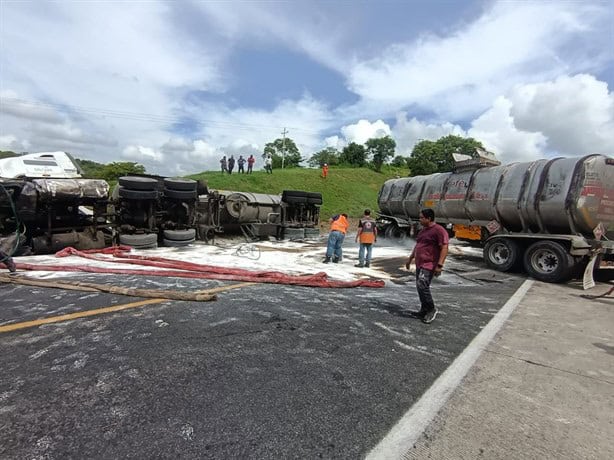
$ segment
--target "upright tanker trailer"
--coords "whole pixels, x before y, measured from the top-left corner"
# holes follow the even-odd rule
[[[612,260],[614,251],[614,159],[599,155],[589,155],[579,158],[559,158],[484,167],[476,161],[473,167],[460,168],[454,172],[389,180],[383,186],[378,196],[380,230],[389,235],[411,234],[422,208],[434,208],[437,222],[453,228],[457,238],[480,242],[484,249],[484,260],[490,267],[504,272],[520,266],[532,277],[545,282],[562,282],[571,278],[585,266],[590,257],[598,253],[604,260]]]

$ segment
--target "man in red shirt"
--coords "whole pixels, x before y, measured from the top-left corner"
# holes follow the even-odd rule
[[[414,313],[414,316],[421,318],[424,323],[431,323],[435,318],[438,312],[434,304],[430,289],[430,286],[433,276],[439,276],[443,269],[448,250],[449,237],[447,231],[442,227],[434,222],[435,217],[433,209],[422,209],[419,217],[420,223],[423,227],[418,234],[416,240],[416,244],[406,264],[408,270],[412,262],[415,258],[416,266],[416,287],[421,303],[421,307],[420,311]]]

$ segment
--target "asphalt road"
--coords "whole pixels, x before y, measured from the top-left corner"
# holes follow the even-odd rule
[[[120,311],[0,333],[0,458],[357,458],[366,455],[476,335],[522,283],[524,277],[488,271],[478,259],[451,255],[444,275],[433,283],[434,299],[442,312],[430,326],[409,317],[406,311],[420,306],[411,276],[399,269],[405,259],[400,256],[374,262],[393,276],[384,289],[324,289],[264,284],[248,285],[221,292],[215,302],[162,301]],[[114,295],[0,284],[0,326],[143,300]],[[146,288],[152,287],[151,281],[137,276],[83,275],[80,280]],[[195,290],[238,284],[230,282],[166,279],[166,289]]]

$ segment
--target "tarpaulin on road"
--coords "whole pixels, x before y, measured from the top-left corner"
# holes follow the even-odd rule
[[[352,281],[346,281],[330,280],[325,272],[321,272],[314,274],[292,275],[274,271],[254,271],[237,268],[226,268],[156,257],[140,256],[128,254],[131,248],[127,246],[118,246],[108,248],[80,251],[70,246],[55,254],[59,257],[76,256],[97,261],[146,266],[158,268],[154,270],[148,270],[61,265],[18,263],[17,269],[37,271],[63,271],[97,273],[175,277],[198,279],[210,279],[293,285],[310,287],[337,288],[365,287],[376,288],[384,287],[384,281],[373,279],[363,279]],[[102,257],[101,254],[112,255],[114,258]]]

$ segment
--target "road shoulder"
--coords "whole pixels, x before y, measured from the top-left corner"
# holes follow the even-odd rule
[[[611,442],[611,431],[614,424],[614,375],[612,371],[614,362],[614,299],[587,300],[580,297],[583,292],[577,285],[555,285],[536,282],[494,340],[486,348],[459,388],[455,391],[448,403],[404,457],[409,458],[614,458],[614,447]],[[593,290],[606,290],[607,285],[600,285]]]

